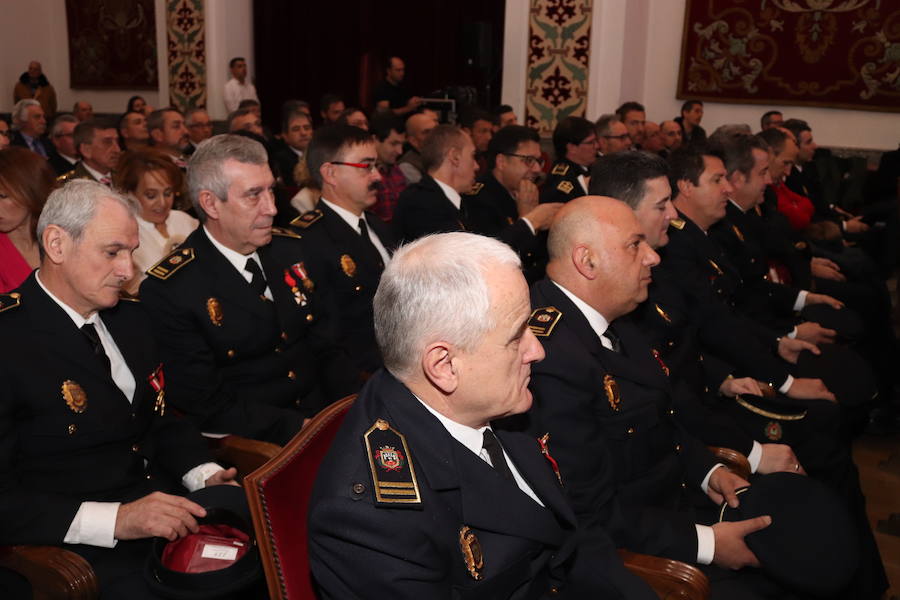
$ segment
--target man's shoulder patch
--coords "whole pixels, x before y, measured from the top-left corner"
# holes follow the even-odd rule
[[[674,228],[678,230],[683,230],[685,226],[685,222],[683,219],[677,218],[675,219],[671,219],[670,221],[670,225]]]
[[[149,269],[146,274],[161,280],[165,280],[169,278],[176,272],[195,259],[194,248],[177,248]]]
[[[320,209],[314,209],[297,217],[290,222],[290,225],[303,229],[307,228],[322,218],[324,214]]]
[[[470,190],[464,193],[464,195],[469,195],[473,196],[479,194],[483,188],[484,184],[480,182],[475,182]]]
[[[374,489],[374,502],[376,506],[394,508],[421,508],[422,502],[412,458],[404,435],[393,428],[388,421],[380,418],[364,433],[364,441]]]
[[[558,183],[556,187],[557,190],[562,192],[566,194],[570,193],[574,189],[574,185],[569,181],[563,180]]]
[[[21,294],[17,292],[11,292],[13,293],[0,294],[0,313],[16,308],[21,305]]]
[[[551,306],[534,309],[528,322],[529,328],[535,336],[542,337],[546,337],[550,335],[555,327],[562,317],[562,313],[555,307]]]
[[[295,238],[296,239],[302,239],[302,236],[292,230],[286,228],[276,227],[272,227],[272,233],[274,236]]]
[[[552,170],[550,174],[563,176],[567,174],[570,168],[569,164],[563,163],[557,163]]]

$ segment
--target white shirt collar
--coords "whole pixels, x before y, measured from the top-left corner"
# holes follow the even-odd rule
[[[320,197],[320,201],[321,201],[332,210],[354,230],[357,234],[361,234],[359,226],[359,220],[364,218],[364,214],[356,215],[350,211],[329,201],[325,197]]]
[[[461,204],[461,197],[459,193],[451,187],[443,182],[435,178],[433,178],[445,195],[459,211]]]
[[[553,284],[557,286],[573,303],[585,317],[591,327],[599,337],[603,337],[610,324],[604,316],[557,282],[551,280]]]
[[[491,428],[487,426],[476,429],[456,422],[452,420],[435,410],[416,396],[416,398],[431,414],[435,416],[453,438],[475,454],[480,456],[483,446],[483,439],[484,431]]]
[[[746,213],[746,210],[744,209],[736,202],[733,199],[729,198],[729,202],[737,208],[743,213]]]
[[[301,158],[304,156],[304,152],[295,148],[291,146],[288,146],[297,156]]]
[[[86,162],[82,161],[82,165],[95,180],[99,181],[103,178],[111,178],[111,173],[103,174],[99,172],[88,166]]]
[[[217,241],[204,224],[203,228],[204,232],[215,248],[231,263],[241,276],[250,281],[251,275],[245,268],[247,259],[251,258],[255,260],[262,270],[261,262],[257,252],[255,251],[247,255],[243,255],[236,251],[225,246]]]
[[[35,274],[35,279],[43,291],[57,304],[61,307],[72,320],[78,329],[79,329],[86,323],[96,324],[98,320],[96,311],[91,314],[87,319],[83,317],[76,311],[53,294],[42,282],[40,276],[40,269]]]

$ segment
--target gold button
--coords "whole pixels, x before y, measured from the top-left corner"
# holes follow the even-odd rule
[[[288,338],[288,336],[286,332],[282,332],[281,335],[281,339],[283,340],[287,340]]]
[[[685,489],[686,489],[686,483],[682,482],[681,485],[682,488]]]
[[[675,449],[676,452],[680,452],[681,450],[681,446],[680,444],[676,444]]]
[[[296,373],[292,370],[290,371],[289,371],[287,375],[289,379],[295,380],[296,378]]]
[[[354,291],[358,292],[362,290],[361,286],[358,285],[354,287]]]
[[[276,347],[275,350],[276,353],[281,353],[283,351],[281,347]]]
[[[132,451],[136,453],[139,452],[140,449],[138,444],[134,444],[132,447]]]
[[[550,594],[553,595],[557,595],[559,591],[558,588],[554,587],[551,587],[549,591]]]
[[[300,399],[296,399],[298,400],[295,400],[295,405],[298,407],[300,407],[301,403]]]
[[[670,340],[669,340],[667,344],[669,347],[673,347],[674,345],[674,341]]]
[[[363,494],[365,491],[365,485],[361,483],[356,483],[352,486],[352,490],[354,494]]]
[[[310,322],[313,321],[314,317],[312,314],[307,314],[306,316],[306,320]]]
[[[628,427],[626,431],[627,434],[631,434],[635,433],[635,429],[632,427]]]
[[[150,480],[152,478],[151,474],[147,474],[146,477],[147,480]]]
[[[227,357],[230,358],[234,358],[235,354],[235,352],[233,349],[229,349],[227,352]]]
[[[668,414],[671,416],[675,414],[675,409],[669,409]]]
[[[67,429],[69,435],[73,435],[76,432],[77,428],[75,424],[70,424]]]
[[[709,390],[708,386],[704,386],[704,392],[707,393],[709,392]]]
[[[698,356],[698,360],[701,362],[703,362],[704,358],[703,360],[703,355],[701,354],[699,355]]]

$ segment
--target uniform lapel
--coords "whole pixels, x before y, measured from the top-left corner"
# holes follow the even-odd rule
[[[147,379],[158,365],[150,364],[152,358],[144,352],[147,346],[144,340],[137,339],[132,333],[128,325],[119,316],[117,309],[113,308],[109,310],[100,312],[100,316],[116,344],[135,380],[135,392],[132,404],[136,410],[152,389]]]
[[[205,231],[201,227],[196,230],[194,240],[188,239],[184,245],[189,246],[193,244],[198,255],[208,254],[211,258],[209,262],[210,268],[209,276],[213,284],[213,297],[227,298],[229,302],[240,305],[252,314],[258,315],[262,310],[262,301],[258,295],[254,294],[249,284],[231,263],[216,249],[208,238]],[[265,273],[270,284],[269,274]]]

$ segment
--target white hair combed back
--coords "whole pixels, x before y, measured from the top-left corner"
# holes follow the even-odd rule
[[[42,235],[47,226],[55,225],[66,231],[76,243],[80,240],[88,223],[94,218],[99,201],[104,198],[110,198],[122,204],[135,217],[138,213],[137,205],[131,199],[100,183],[86,179],[74,179],[50,193],[39,217],[37,227],[37,239],[41,245]]]
[[[374,318],[376,338],[387,369],[400,379],[410,375],[421,358],[422,351],[428,344],[438,341],[450,342],[464,351],[472,351],[494,324],[491,318],[489,288],[484,276],[487,267],[504,265],[520,268],[520,259],[511,248],[498,240],[470,233],[457,232],[429,235],[404,246],[396,252],[383,274],[374,299]]]
[[[23,99],[18,101],[13,108],[11,116],[13,121],[13,125],[16,126],[25,121],[28,108],[32,106],[36,106],[41,107],[40,102],[34,99]]]

